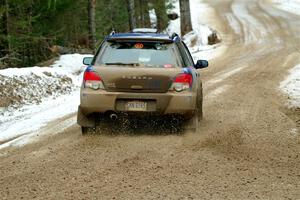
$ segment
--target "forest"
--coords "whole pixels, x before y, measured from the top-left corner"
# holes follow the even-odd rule
[[[93,52],[101,40],[112,31],[122,32],[126,32],[138,27],[150,27],[158,29],[162,33],[167,27],[169,20],[177,18],[179,13],[169,13],[168,10],[172,8],[175,0],[71,0],[0,0],[0,68],[32,66],[58,55],[60,51],[75,52]],[[189,0],[180,0],[180,13],[181,17],[182,29],[182,34],[186,33],[192,30],[190,19]],[[153,24],[153,14],[156,20]]]

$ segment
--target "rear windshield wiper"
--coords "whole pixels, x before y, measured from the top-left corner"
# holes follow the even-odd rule
[[[137,63],[126,63],[117,62],[113,63],[104,63],[107,65],[125,65],[138,66],[141,64]]]

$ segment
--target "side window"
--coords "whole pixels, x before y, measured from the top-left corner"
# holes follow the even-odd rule
[[[180,53],[179,48],[176,44],[176,46],[174,46],[173,50],[176,56],[176,59],[179,64],[179,67],[184,67],[185,65],[185,64],[181,55],[181,51]]]
[[[184,49],[189,58],[191,63],[192,63],[192,66],[194,66],[194,61],[192,57],[188,48],[184,42],[182,42],[182,43],[184,47]]]
[[[184,64],[185,67],[194,66],[194,64],[190,54],[186,46],[183,42],[180,42],[178,45],[179,50],[183,60]]]
[[[99,61],[104,50],[108,47],[107,42],[102,42],[98,50],[97,51],[95,56],[94,57],[94,63],[92,64],[99,64]]]

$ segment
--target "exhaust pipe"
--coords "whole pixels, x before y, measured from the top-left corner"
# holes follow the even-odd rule
[[[116,113],[113,113],[109,115],[109,118],[114,121],[115,121],[119,118],[118,117]]]

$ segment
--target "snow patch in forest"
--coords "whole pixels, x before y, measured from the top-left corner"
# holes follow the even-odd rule
[[[289,75],[288,76],[285,80],[280,83],[280,88],[284,93],[288,95],[289,100],[288,101],[288,106],[292,108],[300,108],[300,64],[298,65],[297,65],[289,71]]]
[[[298,15],[300,15],[300,0],[272,0],[272,1],[275,5],[278,8],[291,13]]]
[[[149,14],[151,26],[153,28],[157,27],[157,18],[156,14],[155,9],[151,9],[150,11],[149,9]]]
[[[176,33],[180,35],[181,35],[180,26],[180,18],[176,18],[178,19],[172,20],[170,21],[168,27],[167,26],[167,31],[169,34],[170,35],[174,34],[172,33]],[[174,6],[172,10],[167,12],[174,12],[178,14],[179,16],[180,14],[179,2],[178,0],[174,2],[173,6]]]

